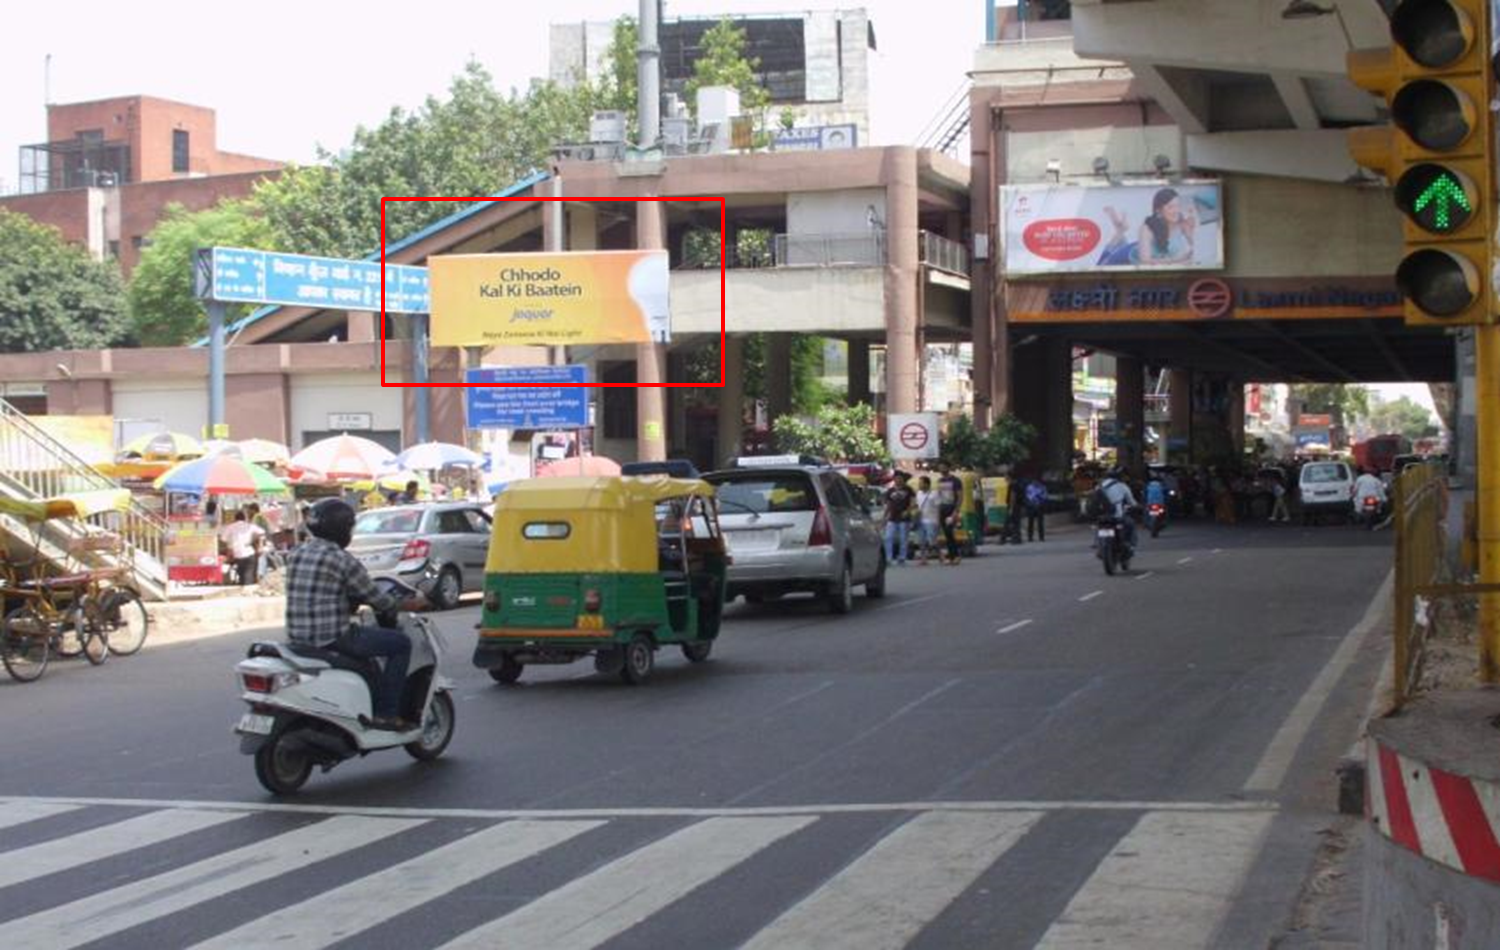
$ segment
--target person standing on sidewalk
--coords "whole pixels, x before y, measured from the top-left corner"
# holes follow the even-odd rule
[[[960,563],[960,552],[956,534],[960,516],[959,501],[962,496],[963,489],[962,480],[952,473],[950,465],[944,464],[940,466],[940,475],[938,486],[940,524],[946,544],[946,554],[942,563],[953,565]]]
[[[927,566],[930,557],[937,549],[937,541],[941,528],[940,500],[939,495],[933,488],[930,477],[924,475],[919,479],[916,499],[918,538],[920,553],[920,565]]]
[[[909,474],[898,471],[895,476],[896,484],[887,492],[885,500],[886,518],[884,540],[887,565],[899,566],[905,565],[907,561],[910,522],[915,495],[908,486]]]
[[[1045,541],[1045,511],[1048,495],[1045,485],[1039,478],[1031,478],[1026,481],[1023,501],[1025,512],[1027,541]]]
[[[221,538],[228,549],[230,558],[234,565],[237,579],[240,586],[254,586],[257,582],[257,564],[260,545],[266,533],[258,527],[248,522],[245,511],[241,509],[235,513],[233,522],[221,530]]]
[[[1270,516],[1269,521],[1286,523],[1291,520],[1286,499],[1287,489],[1280,478],[1272,478],[1271,483],[1271,491],[1273,498],[1273,505]]]

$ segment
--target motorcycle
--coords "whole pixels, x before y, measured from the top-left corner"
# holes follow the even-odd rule
[[[437,672],[442,651],[433,623],[424,616],[406,613],[374,615],[376,625],[405,632],[413,644],[403,698],[403,719],[420,724],[407,732],[371,728],[371,688],[378,671],[375,662],[326,650],[269,641],[256,641],[235,668],[243,699],[250,707],[233,730],[240,736],[240,752],[253,756],[257,779],[271,794],[292,795],[306,783],[315,764],[325,772],[346,759],[400,746],[419,762],[439,758],[451,740],[455,726],[455,708],[449,693],[453,684]],[[405,600],[416,591],[387,577],[373,582],[386,592]]]
[[[1134,552],[1128,542],[1127,524],[1121,519],[1110,517],[1097,519],[1095,532],[1096,544],[1096,555],[1103,563],[1105,573],[1112,576],[1118,568],[1127,572]]]
[[[1384,520],[1385,514],[1384,505],[1379,498],[1372,496],[1365,496],[1356,504],[1355,520],[1358,525],[1373,530]]]
[[[1161,504],[1150,504],[1147,508],[1146,520],[1151,536],[1157,538],[1166,525],[1167,515],[1166,506]]]

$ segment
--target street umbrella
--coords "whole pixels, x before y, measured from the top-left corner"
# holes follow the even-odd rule
[[[387,472],[374,479],[362,479],[350,483],[350,487],[358,491],[369,491],[376,487],[397,492],[404,490],[408,482],[414,481],[418,483],[419,494],[429,495],[431,491],[431,482],[427,475],[418,471],[396,470]]]
[[[376,478],[388,470],[390,462],[394,459],[393,453],[373,441],[359,437],[343,434],[313,443],[290,458],[291,467],[317,472],[328,479],[338,481]]]
[[[215,439],[202,442],[203,453],[205,456],[226,455],[237,457],[242,457],[238,443],[226,440]]]
[[[284,482],[260,467],[229,455],[215,455],[179,464],[155,480],[154,487],[164,491],[200,495],[252,495],[285,494],[287,490]]]
[[[122,454],[133,454],[148,458],[162,458],[177,459],[202,456],[205,448],[199,441],[185,434],[167,431],[163,431],[135,438],[122,449]]]
[[[577,456],[563,459],[537,463],[536,477],[585,477],[618,476],[621,471],[621,466],[613,460],[602,456]]]
[[[239,455],[247,461],[258,464],[269,465],[278,465],[286,463],[291,455],[287,446],[278,442],[265,439],[254,438],[238,441]]]
[[[484,464],[485,457],[459,445],[440,442],[427,442],[410,447],[397,456],[396,464],[403,469],[429,471],[450,467],[476,467]]]

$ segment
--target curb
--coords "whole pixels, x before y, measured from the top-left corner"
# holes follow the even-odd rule
[[[233,634],[259,627],[280,627],[284,621],[285,597],[244,596],[217,598],[202,601],[154,603],[147,606],[152,626],[147,648]]]

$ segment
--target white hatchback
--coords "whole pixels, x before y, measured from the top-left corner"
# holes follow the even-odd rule
[[[1354,475],[1349,465],[1343,462],[1313,462],[1304,466],[1299,476],[1299,493],[1304,521],[1310,521],[1325,513],[1334,513],[1346,518],[1351,514],[1354,485]]]

